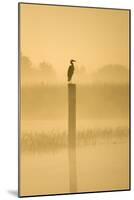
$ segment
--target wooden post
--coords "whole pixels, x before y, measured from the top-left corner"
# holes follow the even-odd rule
[[[76,165],[76,85],[71,83],[69,83],[68,86],[68,140],[69,162],[69,179],[70,189],[70,193],[76,193],[77,191],[77,182]]]

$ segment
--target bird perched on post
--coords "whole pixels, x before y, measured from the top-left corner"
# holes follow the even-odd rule
[[[71,81],[74,71],[75,67],[74,69],[74,63],[72,62],[77,62],[75,60],[71,59],[70,62],[71,65],[69,66],[67,75],[68,77],[68,82]]]

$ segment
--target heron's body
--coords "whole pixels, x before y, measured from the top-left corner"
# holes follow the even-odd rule
[[[72,65],[70,65],[68,71],[68,81],[71,81],[72,75],[73,77],[74,70],[74,66]]]
[[[71,64],[68,69],[68,74],[67,72],[68,77],[68,81],[71,81],[74,71],[74,63],[72,63],[76,61],[75,60],[71,60],[70,62]]]

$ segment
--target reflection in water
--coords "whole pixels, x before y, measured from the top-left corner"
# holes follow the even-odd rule
[[[83,132],[81,125],[81,129],[77,130],[77,145],[76,156],[77,178],[77,192],[91,191],[114,190],[127,189],[129,181],[128,178],[129,169],[128,162],[129,157],[128,134],[128,124],[123,122],[122,127],[120,123],[116,123],[121,126],[114,126],[110,128],[110,122],[105,129],[104,125],[100,127],[98,122],[98,127],[90,126],[90,130],[83,127]],[[59,134],[59,131],[50,131],[50,125],[47,130],[41,133],[36,130],[34,133],[34,127],[31,133],[28,130],[22,134],[22,148],[21,163],[22,163],[21,170],[21,181],[22,185],[21,189],[21,193],[27,195],[68,193],[70,192],[69,185],[69,165],[68,158],[67,137],[67,132],[64,128]],[[38,121],[39,125],[44,123]],[[59,127],[64,124],[60,123]],[[27,133],[26,137],[23,136]],[[24,137],[26,141],[23,141]],[[47,123],[47,125],[51,122]]]
[[[77,156],[76,158],[77,162],[77,192],[90,191],[116,190],[124,189],[128,188],[128,155],[128,145],[127,140],[125,143],[119,144],[115,144],[91,145],[84,147],[77,147]],[[22,185],[21,192],[26,195],[37,194],[43,194],[66,193],[70,192],[69,187],[69,172],[68,153],[67,148],[61,151],[56,153],[36,154],[24,154],[21,157],[22,167],[22,171],[21,177]]]

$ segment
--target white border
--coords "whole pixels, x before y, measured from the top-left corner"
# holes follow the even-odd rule
[[[18,97],[17,98],[18,90],[18,79],[17,74],[18,62],[17,58],[18,50],[18,27],[17,23],[18,19],[18,10],[17,6],[18,2],[17,0],[4,0],[0,2],[0,200],[10,200],[18,198],[14,194],[17,189],[17,180],[18,176],[17,171],[17,163],[18,165],[17,156],[17,145],[18,141],[17,139],[18,135],[17,130],[17,121],[18,117],[17,113]],[[67,5],[88,6],[95,7],[126,8],[132,10],[132,36],[134,35],[134,0],[42,0],[38,1],[32,0],[27,1],[29,2],[34,3],[43,3],[52,4]],[[128,200],[134,199],[134,191],[133,193],[134,183],[133,179],[134,175],[133,170],[132,171],[132,191],[122,192],[98,193],[94,193],[74,195],[43,197],[36,197],[36,199],[44,198],[51,199],[84,199],[82,200],[93,199],[97,200],[104,199],[123,199],[121,200],[130,199]],[[133,88],[134,84],[133,70],[134,58],[133,59],[134,51],[134,42],[132,37],[132,63],[131,67],[132,81],[132,105],[131,103],[132,114],[132,170],[134,167],[134,161],[133,157],[134,153],[134,144],[133,146],[134,139],[133,134],[134,122],[133,118],[134,108],[133,104],[134,100],[134,92]],[[28,2],[23,0],[22,2]],[[35,199],[33,198],[27,198],[30,199]]]

